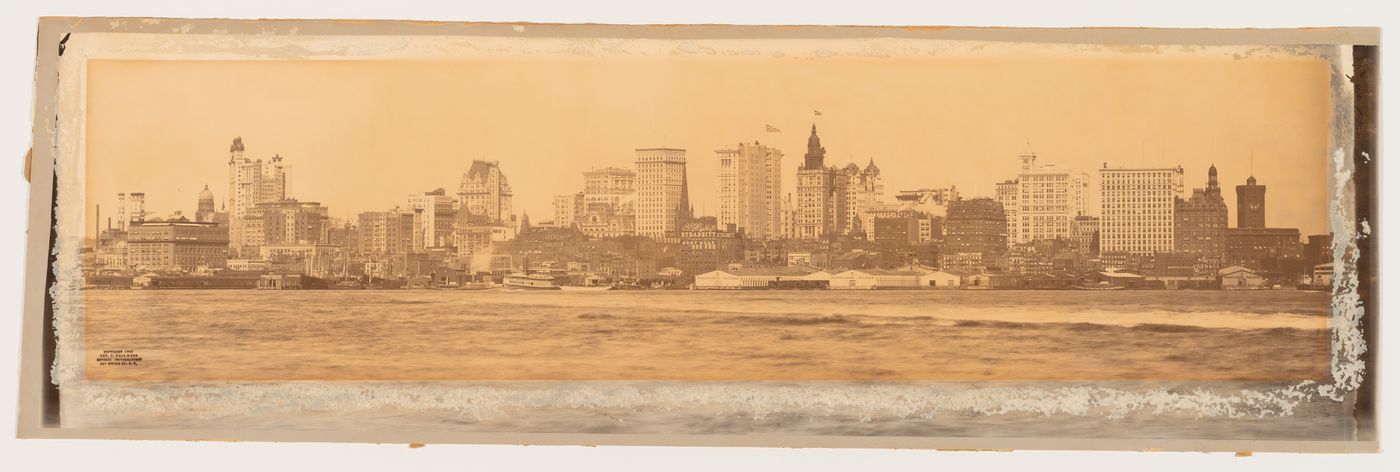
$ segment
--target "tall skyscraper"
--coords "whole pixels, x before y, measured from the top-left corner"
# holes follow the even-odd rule
[[[868,233],[873,229],[872,222],[877,215],[871,213],[881,205],[884,198],[884,187],[880,177],[880,170],[871,159],[864,169],[852,162],[843,168],[827,167],[824,160],[826,152],[813,124],[803,164],[797,170],[797,199],[793,217],[794,223],[794,236],[799,239],[813,240],[828,239],[833,236]]]
[[[1228,209],[1222,196],[1216,167],[1212,165],[1208,171],[1208,180],[1205,188],[1196,188],[1189,199],[1176,198],[1174,219],[1175,251],[1195,255],[1207,264],[1203,267],[1219,269],[1226,243],[1226,229],[1228,225]]]
[[[636,231],[638,235],[660,238],[678,239],[683,225],[690,218],[686,165],[686,151],[682,149],[664,148],[635,149],[637,170]]]
[[[248,233],[244,227],[247,214],[259,203],[280,201],[286,198],[286,178],[280,155],[275,155],[267,163],[260,159],[252,160],[244,156],[245,147],[241,137],[236,137],[230,147],[228,205],[230,231],[229,258],[253,257],[253,253],[248,250],[244,238]]]
[[[1236,227],[1243,228],[1266,228],[1265,198],[1266,186],[1262,185],[1256,185],[1256,178],[1252,175],[1248,177],[1246,185],[1240,185],[1236,186],[1238,222]]]
[[[1074,218],[1085,213],[1085,196],[1087,188],[1087,176],[1083,173],[1075,172],[1049,164],[1038,164],[1036,153],[1026,152],[1018,155],[1020,162],[1020,172],[1016,178],[997,184],[997,199],[1002,203],[1007,215],[1009,246],[1040,240],[1067,239],[1072,236],[1072,223]]]
[[[742,143],[715,151],[720,162],[719,179],[720,212],[717,226],[733,225],[750,239],[775,239],[780,237],[782,231],[781,170],[782,152],[756,142]]]
[[[144,206],[145,194],[141,192],[133,192],[129,194],[129,203],[130,207],[129,214],[129,221],[134,224],[139,224],[144,222],[146,218],[146,212]]]
[[[1101,208],[1100,231],[1100,252],[1118,252],[1134,254],[1150,254],[1173,251],[1175,246],[1174,222],[1175,200],[1183,185],[1183,171],[1182,167],[1168,168],[1108,168],[1106,163],[1099,171]]]
[[[797,170],[797,198],[794,216],[794,232],[796,238],[811,240],[828,238],[835,235],[838,228],[837,215],[845,216],[844,185],[838,190],[835,170],[826,166],[824,160],[826,152],[813,124],[803,164]]]
[[[413,227],[412,248],[413,252],[420,252],[430,249],[451,247],[453,243],[453,227],[456,215],[454,200],[443,188],[437,188],[431,191],[412,194],[408,197],[407,208],[413,215]]]
[[[514,224],[512,205],[513,193],[506,177],[501,170],[498,162],[494,161],[474,160],[467,173],[463,175],[458,194],[458,210],[466,214],[483,216],[493,223]]]
[[[119,231],[126,231],[128,226],[127,209],[126,193],[117,193],[118,207],[117,224],[116,229]]]
[[[197,210],[195,214],[195,220],[198,222],[212,222],[216,211],[214,196],[207,183],[199,195],[197,205]]]
[[[872,234],[874,217],[869,213],[884,200],[884,188],[879,169],[871,158],[863,169],[854,163],[848,164],[838,175],[838,183],[844,182],[844,214],[839,222],[840,226],[838,232],[842,234],[864,234],[868,239]]]

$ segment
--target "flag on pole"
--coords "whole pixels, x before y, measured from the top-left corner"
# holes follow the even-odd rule
[[[817,110],[814,110],[814,116],[821,116],[822,114],[823,113]]]
[[[779,133],[782,131],[781,130],[771,125],[764,125],[766,126],[766,131],[768,132]]]

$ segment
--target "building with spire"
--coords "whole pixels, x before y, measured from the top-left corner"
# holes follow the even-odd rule
[[[826,167],[824,159],[826,151],[821,142],[814,123],[811,130],[803,163],[797,171],[797,194],[794,215],[794,234],[797,239],[814,240],[827,239],[835,235],[838,228],[837,215],[845,216],[844,185],[837,187],[835,168]]]
[[[997,184],[996,196],[1006,211],[1008,230],[1007,244],[1011,246],[1041,240],[1070,239],[1073,235],[1072,226],[1075,218],[1084,214],[1088,181],[1086,174],[1058,167],[1053,164],[1038,163],[1035,152],[1025,152],[1018,155],[1020,171],[1017,177]]]
[[[715,151],[719,161],[719,190],[720,210],[718,218],[718,228],[732,225],[751,239],[776,239],[782,237],[782,221],[781,164],[783,155],[780,150],[763,145],[756,141],[752,143],[742,143]]]
[[[1222,196],[1216,167],[1212,165],[1208,171],[1208,179],[1205,188],[1195,188],[1189,199],[1176,198],[1175,202],[1174,215],[1175,252],[1190,254],[1197,258],[1198,273],[1214,274],[1222,265],[1226,241],[1226,232],[1228,225],[1228,209]]]
[[[691,207],[689,202],[685,150],[670,148],[641,148],[635,150],[636,164],[636,234],[662,240],[678,241],[684,224],[691,219]]]
[[[250,159],[245,156],[245,147],[241,137],[236,137],[230,146],[228,203],[227,207],[229,215],[229,258],[244,258],[257,257],[257,249],[246,242],[245,238],[250,232],[245,229],[246,224],[245,220],[258,204],[268,202],[280,202],[286,198],[286,177],[281,155],[275,155],[267,161],[260,159]]]
[[[871,159],[864,169],[853,162],[841,168],[826,166],[825,159],[826,152],[813,124],[803,163],[797,171],[797,193],[793,217],[794,238],[808,240],[826,240],[836,236],[859,234],[863,235],[873,229],[871,211],[879,205],[884,197],[884,187],[880,177],[880,170]]]

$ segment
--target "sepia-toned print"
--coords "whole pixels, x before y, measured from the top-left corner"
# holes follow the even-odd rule
[[[1355,51],[1328,41],[1264,46],[1242,43],[1130,44],[946,37],[920,30],[733,29],[660,31],[655,27],[461,26],[460,34],[352,33],[338,36],[199,32],[220,22],[194,22],[191,30],[156,35],[178,49],[115,30],[64,46],[82,59],[59,58],[61,108],[82,131],[58,147],[58,216],[55,375],[63,429],[162,431],[323,431],[489,442],[519,438],[518,442],[911,446],[947,444],[1036,447],[1136,446],[1239,449],[1230,441],[1275,441],[1279,450],[1365,450],[1373,439],[1362,389],[1364,340],[1358,328],[1356,207],[1369,189],[1353,180]]]

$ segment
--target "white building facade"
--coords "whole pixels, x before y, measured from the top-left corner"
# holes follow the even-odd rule
[[[1174,250],[1174,217],[1175,199],[1183,190],[1183,171],[1182,167],[1168,168],[1110,168],[1106,166],[1099,170],[1101,215],[1099,221],[1100,251],[1136,254],[1151,254],[1159,252],[1170,252]]]
[[[636,234],[656,238],[678,238],[682,223],[689,218],[689,207],[686,168],[686,151],[682,149],[664,148],[635,149],[637,166],[636,228]]]
[[[1008,247],[1037,240],[1069,239],[1072,235],[1072,223],[1075,218],[1086,213],[1087,174],[1057,167],[1051,164],[1039,164],[1035,153],[1026,152],[1019,155],[1020,171],[1016,179],[1005,181],[997,184],[997,198],[1005,209],[1008,228]]]
[[[745,232],[747,237],[755,239],[779,239],[783,232],[783,206],[781,188],[781,164],[783,155],[781,151],[763,145],[756,141],[752,143],[740,143],[733,147],[715,150],[719,160],[720,210],[718,220],[721,227],[730,224]]]

